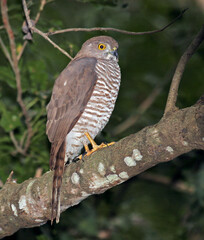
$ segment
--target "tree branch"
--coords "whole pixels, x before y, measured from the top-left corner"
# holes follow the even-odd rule
[[[113,136],[117,136],[119,134],[123,132],[135,124],[141,117],[152,105],[161,92],[164,86],[167,82],[168,78],[166,76],[165,79],[163,82],[158,84],[147,97],[139,106],[137,109],[137,113],[128,117],[125,121],[121,123],[113,129],[112,134]],[[168,73],[167,75],[169,75]]]
[[[35,25],[36,25],[40,18],[41,12],[43,11],[44,7],[47,3],[47,0],[41,0],[40,6],[36,16],[35,19]],[[19,61],[24,51],[26,46],[27,46],[28,42],[27,40],[25,41],[24,42],[24,43],[21,49],[21,50],[18,55],[18,61]]]
[[[30,18],[29,13],[26,2],[25,0],[22,0],[23,7],[26,18],[27,24],[28,22],[28,27],[31,33],[34,32],[38,34],[48,41],[56,48],[65,55],[72,60],[73,59],[70,54],[61,48],[48,37],[50,35],[51,35],[68,32],[77,32],[82,31],[82,32],[101,31],[112,31],[130,35],[141,35],[152,34],[164,31],[164,30],[170,26],[176,21],[180,18],[181,18],[184,13],[188,10],[188,8],[183,10],[176,18],[167,25],[160,29],[155,30],[151,31],[141,32],[133,32],[125,30],[114,28],[95,27],[93,28],[72,28],[55,31],[51,32],[45,33],[35,27]]]
[[[14,72],[14,70],[13,62],[10,55],[10,54],[5,45],[1,37],[0,38],[0,45],[4,54],[8,60]]]
[[[186,65],[188,61],[195,52],[204,39],[204,24],[201,29],[192,42],[186,50],[180,59],[176,68],[176,70],[173,77],[170,88],[164,114],[165,115],[170,112],[177,110],[176,104],[178,92],[179,85]]]
[[[26,153],[30,144],[31,139],[32,135],[32,129],[30,121],[31,121],[30,117],[28,113],[25,105],[22,98],[22,94],[21,79],[20,72],[18,64],[18,59],[16,51],[16,46],[14,34],[10,24],[7,12],[7,0],[1,0],[1,10],[3,23],[8,35],[10,45],[12,60],[13,64],[13,68],[15,76],[17,88],[17,101],[21,108],[23,113],[24,118],[25,116],[25,121],[28,131],[26,142],[23,151],[24,149],[24,154]]]
[[[28,26],[31,32],[33,31],[34,32],[40,35],[45,39],[48,41],[56,48],[65,55],[72,60],[73,58],[72,59],[71,55],[61,48],[55,43],[44,33],[35,27],[32,23],[30,18],[29,13],[26,2],[25,0],[22,0],[22,4],[23,4],[24,11],[26,18],[26,20],[28,24]]]
[[[16,150],[16,152],[21,153],[23,155],[25,155],[24,149],[23,149],[21,145],[20,147],[20,145],[16,139],[13,131],[10,131],[9,133],[11,140],[12,141],[14,146],[15,146]]]
[[[131,135],[123,139],[111,146],[100,150],[88,157],[85,157],[84,161],[78,161],[67,166],[64,175],[61,193],[61,210],[64,211],[68,208],[79,203],[84,199],[93,194],[100,194],[117,185],[162,162],[169,161],[184,153],[186,153],[194,149],[204,149],[204,96],[198,103],[191,107],[179,110],[161,119],[159,123],[145,128],[139,132]],[[12,234],[21,228],[38,226],[46,223],[50,218],[51,195],[53,172],[49,171],[41,177],[27,180],[20,184],[14,183],[11,181],[6,183],[0,193],[0,237],[4,237]]]
[[[187,193],[191,194],[195,192],[195,188],[189,185],[182,181],[180,181],[172,182],[172,179],[169,177],[162,175],[154,174],[146,172],[144,172],[137,177],[140,179],[150,181],[162,184],[167,185],[171,187],[175,190],[180,192]]]
[[[123,34],[132,35],[146,35],[151,34],[158,33],[163,31],[170,26],[176,21],[183,16],[183,15],[188,9],[189,8],[185,9],[174,19],[167,25],[160,29],[155,30],[151,31],[139,32],[134,32],[120,29],[108,27],[102,27],[84,28],[71,28],[59,30],[54,31],[46,33],[45,33],[47,36],[52,35],[68,32],[84,32],[101,31],[109,31],[118,32]]]

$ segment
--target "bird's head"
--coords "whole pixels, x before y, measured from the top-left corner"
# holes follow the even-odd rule
[[[109,60],[118,61],[118,52],[117,54],[118,45],[117,41],[112,38],[113,37],[105,36],[96,36],[98,37],[94,37],[88,40],[83,44],[81,49],[78,53],[75,58],[82,57],[95,57],[98,59],[105,59]]]

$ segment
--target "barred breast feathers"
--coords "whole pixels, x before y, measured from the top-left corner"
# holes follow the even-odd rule
[[[68,159],[72,159],[79,154],[83,144],[88,144],[89,142],[83,132],[89,132],[92,138],[95,138],[98,133],[104,128],[108,121],[114,108],[117,97],[120,84],[120,69],[118,63],[113,61],[103,60],[99,59],[95,66],[95,71],[97,76],[97,80],[91,96],[81,116],[69,134],[67,135],[66,158],[65,163]]]

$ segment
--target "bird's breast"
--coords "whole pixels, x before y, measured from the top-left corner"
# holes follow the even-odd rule
[[[68,133],[67,138],[67,150],[69,153],[68,155],[76,156],[79,152],[83,146],[83,144],[87,144],[88,141],[84,134],[85,132],[89,132],[92,138],[94,138],[104,128],[108,121],[114,108],[118,93],[119,89],[121,76],[119,67],[118,63],[114,61],[110,61],[98,60],[95,66],[95,70],[97,75],[97,81],[90,98],[84,110],[84,111],[75,125],[72,130]]]

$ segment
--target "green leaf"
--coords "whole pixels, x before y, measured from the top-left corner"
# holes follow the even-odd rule
[[[0,122],[0,126],[7,132],[9,132],[14,129],[20,126],[21,124],[20,118],[19,114],[15,112],[11,112],[7,110],[4,110],[2,114],[2,116]]]
[[[10,67],[1,66],[0,69],[0,81],[7,83],[10,87],[15,88],[16,88],[16,84],[14,75]]]

